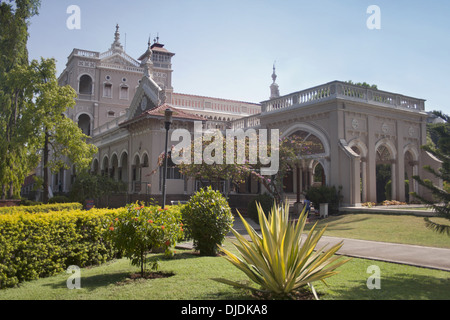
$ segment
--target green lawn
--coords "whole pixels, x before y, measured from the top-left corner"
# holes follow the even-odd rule
[[[160,270],[174,273],[173,277],[149,280],[125,281],[131,272],[138,271],[125,259],[116,260],[97,267],[81,269],[81,290],[68,290],[66,284],[69,275],[64,273],[53,277],[24,283],[17,288],[0,290],[0,300],[228,300],[253,299],[249,294],[210,279],[220,277],[240,281],[247,281],[245,275],[234,267],[222,257],[202,257],[195,254],[191,251],[177,250],[175,258],[166,260],[160,256]],[[383,300],[398,299],[402,300],[413,299],[450,299],[450,273],[442,271],[425,269],[407,266],[360,259],[353,259],[339,269],[340,273],[328,279],[328,288],[321,283],[317,283],[316,287],[323,300]],[[372,274],[367,273],[367,268],[372,265],[379,266],[381,273],[381,290],[369,290],[366,284],[368,277]],[[226,240],[226,247],[236,252],[230,240]]]
[[[450,237],[445,234],[439,234],[426,228],[424,222],[424,218],[415,216],[403,215],[373,214],[347,214],[336,216],[329,216],[327,219],[319,220],[319,227],[328,226],[324,235],[348,238],[366,240],[419,245],[446,248],[450,248]],[[431,218],[431,220],[444,224],[449,224],[449,221],[443,218]]]
[[[64,273],[53,277],[23,283],[17,288],[0,290],[0,300],[236,300],[253,298],[246,292],[240,291],[210,279],[220,277],[240,281],[247,281],[246,276],[222,257],[202,257],[189,250],[176,250],[175,259],[165,259],[161,256],[152,254],[151,258],[160,258],[160,270],[175,273],[172,277],[151,280],[125,281],[130,274],[138,270],[125,259],[115,260],[100,266],[81,269],[81,290],[68,290],[66,284],[69,275]],[[340,273],[328,279],[328,287],[320,283],[314,284],[324,300],[371,300],[450,299],[450,272],[422,268],[362,259],[353,259],[338,269]],[[343,237],[425,245],[450,248],[450,238],[445,235],[440,235],[425,228],[422,217],[406,216],[363,214],[349,214],[340,216],[332,216],[319,222],[320,227],[328,224],[326,235]],[[367,268],[373,265],[379,266],[381,273],[381,290],[368,290],[366,283],[371,274],[367,273]],[[231,240],[227,239],[224,246],[236,253]]]

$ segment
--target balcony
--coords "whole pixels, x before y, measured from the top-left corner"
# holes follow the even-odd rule
[[[393,93],[358,86],[339,81],[336,81],[294,93],[275,99],[262,102],[262,114],[270,113],[301,106],[305,106],[338,98],[358,102],[369,103],[375,105],[391,108],[407,110],[415,112],[421,112],[425,111],[425,100],[405,96]]]

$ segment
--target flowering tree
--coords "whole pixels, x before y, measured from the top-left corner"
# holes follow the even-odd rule
[[[196,141],[193,141],[190,148],[192,160],[201,155],[202,163],[196,164],[194,160],[189,163],[182,163],[177,166],[183,175],[202,181],[207,181],[214,186],[216,190],[220,190],[220,182],[230,180],[236,184],[244,183],[250,174],[252,168],[248,161],[244,163],[238,163],[235,151],[233,162],[226,161],[227,157],[226,153],[227,149],[226,143],[226,139],[222,139],[222,141],[202,141],[201,154],[199,154],[195,147]],[[212,151],[210,155],[212,159],[218,161],[208,161],[208,159],[203,159],[203,157],[208,148]],[[211,145],[216,142],[217,148],[213,149]]]
[[[277,203],[281,203],[283,195],[283,179],[287,173],[291,172],[298,166],[300,166],[302,161],[309,156],[323,152],[323,146],[317,141],[309,140],[303,135],[294,135],[280,139],[279,150],[279,170],[277,174],[273,176],[264,176],[259,173],[260,165],[252,166],[250,173],[257,178],[274,198]]]
[[[118,250],[124,254],[124,256],[131,260],[132,265],[140,266],[141,272],[141,276],[144,277],[145,269],[146,253],[152,249],[163,247],[167,256],[172,256],[171,248],[183,237],[183,227],[180,209],[178,206],[171,206],[170,209],[162,209],[155,206],[147,207],[136,203],[128,205],[122,213],[112,221],[108,227],[108,234]]]
[[[250,149],[259,153],[259,142],[251,141],[247,136],[245,142],[245,161],[238,161],[238,153],[234,151],[234,157],[233,161],[226,161],[227,142],[225,138],[221,140],[219,145],[217,141],[201,141],[202,146],[201,151],[195,148],[196,140],[192,141],[189,152],[191,156],[189,163],[181,163],[177,165],[178,168],[183,175],[202,181],[208,181],[219,190],[220,181],[229,180],[238,185],[245,182],[249,176],[256,177],[278,203],[281,203],[283,198],[283,179],[287,173],[294,170],[297,165],[300,165],[301,161],[309,156],[323,152],[323,147],[321,143],[313,139],[308,139],[310,134],[299,133],[280,139],[278,150],[274,150],[275,147],[268,143],[267,148],[268,157],[270,158],[272,152],[278,151],[279,155],[279,169],[278,173],[272,176],[265,176],[260,173],[263,166],[258,160],[256,163],[249,163]],[[158,159],[158,168],[163,166],[165,154],[163,151]],[[203,159],[205,154],[209,155],[210,151],[213,160],[222,160],[209,162]],[[180,152],[180,150],[175,150],[173,145],[168,155],[169,163],[174,152]],[[201,163],[196,164],[193,160],[197,157],[202,158]],[[256,148],[249,148],[249,143],[256,143]],[[234,149],[236,151],[238,147],[235,140]],[[151,174],[155,173],[158,169],[154,169]],[[215,149],[211,146],[215,142]]]

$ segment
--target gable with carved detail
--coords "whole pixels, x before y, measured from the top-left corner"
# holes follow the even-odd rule
[[[147,77],[143,77],[137,90],[129,109],[129,120],[141,115],[145,111],[153,109],[157,107],[161,104],[161,96],[163,95],[163,91],[152,79]]]
[[[116,53],[101,60],[101,64],[111,64],[123,66],[128,67],[139,67],[139,63],[136,61],[131,60],[131,58],[125,59],[127,58],[122,57],[119,53]]]

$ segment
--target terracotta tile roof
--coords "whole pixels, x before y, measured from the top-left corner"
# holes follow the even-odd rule
[[[173,119],[177,120],[178,119],[185,120],[202,121],[206,121],[207,119],[196,115],[185,112],[175,108],[168,104],[164,104],[160,106],[152,109],[150,109],[145,111],[141,114],[132,119],[131,119],[120,124],[120,126],[127,126],[131,124],[146,118],[150,117],[151,118],[156,117],[165,118],[165,109],[170,108],[173,112]]]
[[[202,121],[206,121],[206,119],[202,117],[192,114],[183,111],[175,108],[168,104],[164,104],[154,109],[147,110],[143,113],[146,114],[156,116],[164,117],[165,115],[165,111],[168,107],[169,108],[173,111],[173,118],[176,119],[186,119]]]
[[[163,44],[158,43],[154,43],[151,47],[152,51],[157,51],[167,53],[172,55],[176,55],[174,53],[170,52],[166,49],[165,49]]]

